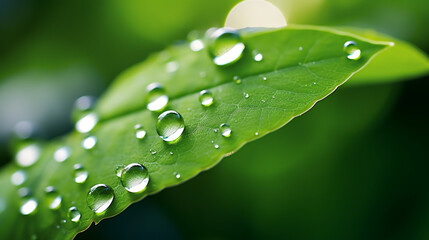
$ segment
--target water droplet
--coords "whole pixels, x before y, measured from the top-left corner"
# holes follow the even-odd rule
[[[19,196],[24,198],[25,197],[29,197],[31,195],[31,191],[28,189],[30,188],[24,187],[18,189],[18,194]]]
[[[81,214],[77,208],[73,206],[68,209],[68,214],[67,212],[68,217],[70,220],[71,221],[75,223],[79,221],[81,217]]]
[[[179,68],[179,66],[177,62],[175,61],[170,61],[172,62],[168,62],[166,65],[166,70],[168,73],[172,73],[176,72]]]
[[[117,177],[121,177],[123,169],[125,168],[123,167],[125,166],[121,165],[117,167],[115,173]]]
[[[239,84],[241,84],[242,80],[239,78],[241,77],[235,76],[233,78],[234,83],[238,85]]]
[[[195,39],[197,40],[193,40],[190,44],[190,49],[195,52],[201,51],[204,47],[204,42],[201,40],[199,39]]]
[[[151,149],[149,150],[152,155],[155,155],[157,152],[155,150]]]
[[[267,77],[266,78],[265,76],[261,78],[265,81],[267,80]]]
[[[247,98],[249,98],[249,94],[248,93],[244,93],[244,97]]]
[[[69,158],[71,154],[71,149],[69,147],[65,146],[62,147],[55,151],[54,155],[54,159],[58,162],[63,162]]]
[[[304,50],[303,49],[303,47],[301,46],[297,49],[300,51]]]
[[[114,198],[114,193],[112,189],[108,186],[103,184],[97,184],[92,187],[88,193],[87,198],[87,203],[89,207],[93,212],[98,213],[102,213],[107,210],[107,209],[111,204]]]
[[[216,127],[213,131],[215,132],[213,133],[217,133],[218,131],[218,129]]]
[[[347,54],[347,58],[351,60],[356,60],[360,59],[361,55],[361,50],[357,48],[357,44],[353,41],[347,41],[344,45],[344,50]]]
[[[137,124],[134,126],[135,132],[135,137],[138,139],[142,139],[146,136],[146,132],[143,128],[141,124]]]
[[[97,138],[94,136],[90,136],[86,138],[81,142],[82,147],[87,150],[90,150],[94,148],[97,143]]]
[[[219,145],[218,144],[214,144],[214,146],[217,150],[219,147]]]
[[[26,181],[27,175],[25,171],[23,170],[18,170],[12,174],[11,177],[11,183],[16,186],[20,186],[21,185]]]
[[[229,65],[238,61],[242,57],[245,46],[241,39],[239,35],[236,31],[229,29],[222,28],[218,29],[211,34],[211,42],[209,48],[209,52],[212,58],[214,63],[219,66],[224,66]]]
[[[222,136],[226,137],[230,137],[231,136],[231,132],[232,132],[228,124],[224,123],[222,124],[221,124],[219,128],[221,132]]]
[[[263,103],[265,103],[265,100],[263,99],[260,101]]]
[[[38,203],[35,198],[31,198],[24,201],[20,208],[20,213],[23,215],[29,215],[35,213],[37,209]]]
[[[75,164],[74,167],[74,180],[75,182],[81,184],[79,183],[84,183],[87,179],[89,174],[88,173],[85,169],[81,164]]]
[[[202,106],[207,107],[211,106],[213,104],[214,100],[213,96],[211,92],[207,90],[203,90],[200,92],[199,99],[199,100]]]
[[[175,153],[171,152],[170,151],[170,155],[173,155]]]
[[[179,139],[179,138],[182,134],[185,128],[184,120],[183,118],[178,112],[169,110],[162,113],[158,116],[158,119],[156,124],[156,128],[157,132],[161,139],[162,139],[167,142],[174,142]]]
[[[253,52],[254,57],[254,61],[259,62],[263,60],[263,55],[257,51],[255,49]]]
[[[16,155],[16,161],[20,167],[28,167],[36,163],[40,156],[41,152],[41,150],[39,146],[35,144],[32,144],[25,147],[18,151],[18,153]]]
[[[21,139],[28,139],[33,136],[34,136],[35,132],[35,128],[36,129],[34,125],[31,121],[20,121],[14,125],[14,132],[17,137]]]
[[[255,132],[255,136],[258,136],[260,134],[257,132]]]
[[[83,133],[87,133],[91,131],[96,125],[98,121],[98,116],[94,113],[90,113],[84,116],[76,122],[75,127],[78,132]]]
[[[127,165],[123,170],[120,179],[122,184],[126,190],[130,192],[135,193],[141,192],[145,190],[147,185],[148,185],[149,180],[149,176],[148,171],[145,167],[140,164],[136,163],[134,163]]]
[[[169,100],[168,96],[165,93],[165,91],[161,84],[157,83],[152,83],[147,86],[146,91],[147,89],[147,98],[146,96],[147,104],[147,109],[151,111],[160,111],[164,109],[167,105]]]
[[[181,178],[181,174],[176,172],[172,173],[174,174],[176,179],[180,179]]]
[[[59,208],[61,206],[62,198],[53,186],[48,186],[45,190],[47,202],[49,208],[54,210]]]
[[[96,98],[92,96],[81,96],[75,101],[74,105],[74,109],[82,112],[85,111],[87,111],[93,108],[96,102]]]

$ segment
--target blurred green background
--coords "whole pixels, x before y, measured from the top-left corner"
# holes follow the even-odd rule
[[[428,77],[400,83],[353,87],[343,86],[308,112],[278,131],[249,144],[214,168],[179,186],[164,191],[135,204],[115,218],[108,219],[78,235],[77,239],[301,239],[429,239],[429,159],[427,151],[429,131],[429,105],[427,101]],[[75,99],[82,95],[99,96],[121,71],[169,45],[185,39],[189,31],[222,26],[229,11],[239,1],[221,0],[214,1],[182,0],[139,1],[135,0],[116,1],[44,0],[0,0],[0,166],[12,160],[9,149],[15,123],[29,120],[35,127],[34,138],[51,139],[66,133],[72,129],[70,113]],[[429,1],[381,0],[377,1],[361,0],[271,0],[283,12],[289,24],[305,24],[370,28],[410,42],[429,53],[429,36],[427,32]]]

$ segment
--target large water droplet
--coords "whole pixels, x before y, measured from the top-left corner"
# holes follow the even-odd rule
[[[221,124],[219,128],[221,132],[222,136],[226,137],[230,137],[231,136],[231,132],[232,132],[228,124],[224,123],[222,124]]]
[[[143,128],[141,124],[137,124],[134,126],[135,132],[135,137],[138,139],[142,139],[146,136],[146,132]]]
[[[148,171],[145,167],[140,164],[136,163],[133,163],[128,165],[122,170],[120,178],[122,184],[126,190],[130,192],[135,193],[141,192],[145,190],[147,185],[148,185],[149,180],[149,176]]]
[[[344,45],[344,51],[346,52],[347,56],[348,59],[353,60],[359,60],[361,56],[361,51],[358,47],[357,49],[357,44],[353,41],[347,41]]]
[[[94,148],[97,143],[97,138],[94,136],[90,136],[86,138],[81,142],[82,147],[87,150],[90,150]]]
[[[68,218],[71,220],[69,221],[75,222],[75,223],[79,221],[81,217],[81,214],[77,208],[73,206],[68,209],[68,214],[67,212]]]
[[[74,170],[74,180],[75,182],[81,184],[79,183],[84,183],[87,179],[89,174],[88,173],[85,169],[81,164],[76,164],[73,166]]]
[[[195,52],[201,51],[204,47],[204,42],[201,40],[199,39],[195,39],[197,40],[193,40],[190,44],[190,49]]]
[[[11,177],[11,183],[16,186],[20,186],[21,185],[26,181],[27,175],[25,171],[23,170],[18,170],[12,174]]]
[[[54,210],[59,208],[61,206],[62,198],[53,186],[48,186],[45,190],[46,196],[46,200],[49,208]]]
[[[21,206],[20,209],[20,213],[23,215],[30,215],[36,212],[38,204],[38,203],[35,198],[30,198],[26,200],[25,200]]]
[[[41,151],[39,146],[35,144],[32,144],[25,147],[18,151],[18,153],[16,155],[16,162],[22,167],[28,167],[36,163],[40,156]]]
[[[58,162],[63,162],[69,158],[71,154],[71,149],[69,147],[65,146],[62,147],[55,151],[54,155],[54,159]]]
[[[98,213],[102,213],[107,210],[107,209],[111,204],[114,198],[114,193],[112,189],[108,186],[103,184],[97,184],[92,187],[88,193],[87,198],[87,203],[89,207],[93,212]]]
[[[96,125],[98,121],[98,116],[94,113],[90,113],[84,116],[76,122],[75,127],[78,132],[83,133],[87,133],[91,131]]]
[[[185,126],[183,117],[177,112],[175,111],[170,110],[162,113],[158,116],[158,119],[156,124],[156,128],[157,132],[161,139],[162,139],[167,142],[173,142],[179,139],[179,138],[182,134],[184,130]]]
[[[169,99],[165,92],[165,91],[161,84],[157,83],[152,83],[147,86],[146,91],[147,89],[147,98],[146,96],[147,104],[147,109],[151,111],[160,111],[164,109],[167,106]]]
[[[215,31],[211,34],[211,43],[209,47],[209,52],[212,58],[214,63],[219,66],[224,66],[229,65],[238,61],[242,57],[244,49],[245,49],[245,45],[242,41],[239,35],[236,31],[229,29],[222,28]]]
[[[199,99],[199,100],[202,106],[207,107],[211,106],[214,102],[214,100],[213,96],[211,92],[207,90],[203,90],[200,92]]]

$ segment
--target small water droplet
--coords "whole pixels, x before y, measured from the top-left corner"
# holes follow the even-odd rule
[[[173,173],[176,179],[180,179],[181,178],[181,174],[176,172]]]
[[[197,40],[193,40],[190,44],[190,49],[195,52],[201,51],[204,47],[204,42],[201,40],[199,39],[195,39]]]
[[[73,206],[68,209],[68,214],[67,212],[68,217],[72,223],[73,221],[74,223],[79,222],[80,218],[81,218],[81,214],[77,208]],[[64,220],[63,220],[64,222],[66,221]]]
[[[249,98],[249,94],[247,93],[243,93],[245,98],[247,98],[245,99]]]
[[[108,186],[103,184],[97,184],[92,187],[88,193],[87,198],[87,203],[89,207],[93,212],[98,213],[102,213],[107,210],[107,209],[111,204],[113,201],[114,197],[114,193],[112,189]]]
[[[260,101],[263,103],[265,103],[265,100],[263,99]]]
[[[74,109],[83,112],[83,111],[87,111],[93,108],[96,102],[96,98],[92,96],[81,96],[75,101],[74,105]]]
[[[20,167],[28,167],[36,163],[40,156],[41,152],[41,151],[40,147],[36,144],[30,144],[19,150],[17,154],[16,155],[16,161]]]
[[[259,62],[263,60],[263,55],[257,51],[255,50],[253,51],[254,61]]]
[[[242,57],[245,46],[241,39],[239,35],[236,31],[229,29],[222,28],[218,29],[211,34],[210,39],[211,41],[209,47],[209,52],[212,58],[214,63],[219,66],[224,66],[229,65],[238,61]]]
[[[213,133],[217,133],[218,131],[218,129],[216,128],[212,130],[215,132]]]
[[[90,113],[84,116],[76,122],[75,127],[78,132],[83,133],[87,133],[91,131],[96,125],[98,122],[98,116],[94,113]]]
[[[138,139],[142,139],[146,136],[146,132],[143,128],[141,124],[137,124],[134,126],[135,132],[135,137]]]
[[[144,191],[149,181],[149,176],[148,171],[145,167],[140,164],[136,163],[134,163],[127,165],[123,170],[120,179],[123,186],[128,192],[137,193]]]
[[[303,50],[303,47],[301,45],[298,50],[301,51]]]
[[[217,150],[219,147],[219,145],[218,144],[214,144],[214,146]]]
[[[86,138],[81,142],[82,147],[87,150],[90,150],[94,148],[97,143],[97,138],[94,136],[90,136]]]
[[[30,215],[35,213],[37,209],[38,204],[37,200],[33,198],[28,198],[30,199],[25,200],[22,204],[20,208],[20,213],[23,215]]]
[[[265,81],[267,80],[267,77],[266,78],[265,76],[261,78]]]
[[[20,121],[14,125],[14,132],[17,137],[21,139],[28,139],[35,135],[36,127],[35,127],[33,122],[29,121]]]
[[[157,152],[155,150],[151,149],[149,150],[152,155],[155,155]]]
[[[156,128],[157,132],[161,139],[162,139],[167,142],[174,142],[179,139],[179,138],[182,134],[185,128],[184,120],[183,118],[178,112],[169,110],[162,113],[158,116],[158,119],[156,124]]]
[[[146,89],[147,93],[146,99],[147,103],[147,108],[148,110],[158,112],[156,111],[161,111],[167,106],[169,99],[165,92],[165,91],[161,84],[157,83],[152,83],[148,85]]]
[[[348,59],[353,60],[359,60],[361,56],[361,51],[358,47],[357,49],[357,44],[353,41],[347,41],[344,45],[344,51],[346,52],[347,56]]]
[[[221,132],[222,136],[226,137],[230,137],[232,132],[228,124],[224,123],[222,123],[219,128]]]
[[[257,132],[255,132],[255,136],[258,136],[260,134]]]
[[[173,155],[175,153],[171,152],[170,151],[170,155]]]
[[[214,100],[213,96],[211,92],[207,90],[203,90],[200,92],[199,99],[199,100],[202,106],[207,107],[211,106],[213,104]]]
[[[46,200],[49,208],[55,210],[59,208],[61,206],[62,198],[53,186],[48,186],[45,190],[46,196]]]
[[[175,61],[170,61],[172,62],[168,62],[166,65],[166,70],[168,73],[172,73],[176,72],[179,68],[179,66],[177,62]]]
[[[81,164],[76,164],[72,167],[74,167],[74,180],[75,182],[81,184],[79,183],[84,183],[87,179],[89,174],[88,173],[85,169]]]
[[[54,160],[58,162],[63,162],[67,160],[70,157],[71,153],[71,149],[69,147],[65,146],[63,146],[55,151],[54,156]]]
[[[239,78],[241,77],[235,76],[233,78],[234,83],[238,85],[239,84],[241,84],[242,80]]]
[[[20,186],[21,185],[25,182],[27,178],[27,174],[26,173],[24,170],[18,170],[12,174],[11,177],[11,183],[16,186]]]
[[[23,198],[26,198],[30,196],[31,194],[31,193],[30,189],[26,187],[21,187],[23,188],[19,188],[18,191],[18,195]]]
[[[60,229],[60,225],[56,225],[56,228],[59,229]]]

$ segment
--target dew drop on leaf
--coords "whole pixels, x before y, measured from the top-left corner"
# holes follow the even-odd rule
[[[75,125],[76,130],[81,133],[87,133],[91,131],[96,125],[98,122],[98,118],[97,114],[93,113],[89,113],[78,120]]]
[[[347,41],[344,45],[344,51],[346,52],[347,56],[348,59],[353,60],[359,60],[361,56],[361,51],[358,47],[357,49],[357,44],[353,41]]]
[[[179,139],[179,138],[182,134],[185,128],[184,119],[178,112],[170,110],[162,113],[158,116],[158,119],[156,124],[156,128],[157,132],[161,139],[162,139],[167,142],[174,142]]]
[[[73,223],[79,222],[80,218],[81,218],[81,214],[77,208],[73,206],[68,209],[67,215],[71,222],[75,222]]]
[[[214,144],[214,146],[217,150],[219,147],[219,145],[218,144]]]
[[[210,35],[210,39],[209,52],[211,56],[214,63],[219,66],[226,66],[234,63],[238,61],[242,56],[245,48],[245,45],[242,41],[239,35],[235,30],[223,28],[219,28]]]
[[[136,163],[133,163],[128,165],[122,170],[120,178],[121,182],[123,186],[128,192],[137,193],[144,191],[149,181],[149,176],[148,171],[145,167],[140,164]]]
[[[96,98],[92,96],[81,96],[75,101],[74,106],[74,111],[78,111],[82,112],[87,111],[91,109],[93,109],[94,106],[96,101]]]
[[[74,168],[74,173],[73,177],[75,182],[80,184],[85,182],[87,179],[89,175],[88,171],[86,171],[84,167],[80,164],[76,164],[72,167]]]
[[[239,78],[241,77],[235,76],[233,78],[234,83],[238,85],[239,84],[241,84],[242,80]]]
[[[87,150],[90,150],[94,148],[97,143],[97,138],[94,136],[90,136],[86,138],[81,142],[82,147]]]
[[[28,139],[35,136],[36,128],[33,122],[29,121],[21,121],[15,124],[13,130],[14,130],[14,134],[20,139]]]
[[[27,178],[27,174],[26,173],[24,170],[18,170],[12,174],[11,177],[11,183],[16,186],[20,186],[21,185],[25,182]]]
[[[23,198],[26,198],[30,196],[31,194],[31,193],[30,189],[26,187],[21,187],[23,188],[19,188],[18,191],[18,195]]]
[[[24,167],[28,167],[32,165],[37,162],[40,156],[41,152],[41,151],[40,147],[36,144],[31,144],[27,146],[26,146],[18,151],[16,155],[16,161],[19,166]]]
[[[135,137],[138,139],[142,139],[146,136],[146,132],[143,128],[141,124],[137,124],[134,126],[135,132]]]
[[[244,96],[246,99],[249,98],[249,94],[248,93],[244,93]]]
[[[224,123],[222,123],[219,128],[223,137],[230,137],[232,132],[228,124]]]
[[[104,184],[97,184],[92,187],[88,193],[87,198],[87,202],[88,206],[93,212],[98,213],[102,213],[106,211],[113,201],[114,197],[114,193],[112,189],[108,186]]]
[[[173,173],[176,179],[180,179],[181,178],[181,174],[176,172]]]
[[[207,107],[211,106],[214,102],[214,100],[213,96],[211,92],[207,90],[203,90],[200,92],[199,99],[199,100],[202,106]]]
[[[165,92],[165,91],[161,84],[157,83],[151,83],[146,87],[147,95],[146,99],[147,103],[147,108],[148,110],[158,112],[156,111],[161,111],[167,106],[169,99]]]
[[[35,213],[37,209],[38,205],[38,203],[35,198],[30,198],[25,200],[24,200],[20,208],[20,213],[23,215],[30,215]]]
[[[177,62],[175,61],[170,61],[172,62],[168,62],[166,65],[166,70],[168,73],[172,73],[176,72],[179,68],[179,66]]]
[[[53,186],[49,186],[45,188],[46,202],[49,208],[55,210],[59,208],[61,206],[62,198],[57,191]]]
[[[202,40],[198,39],[191,41],[190,45],[190,49],[195,52],[201,51],[204,47],[204,42]]]
[[[254,49],[253,54],[254,58],[253,56],[254,61],[259,62],[263,60],[263,55],[257,51],[255,50]]]
[[[71,149],[69,147],[65,146],[63,146],[55,151],[54,156],[54,160],[58,162],[63,162],[67,160],[70,157],[71,153]]]

